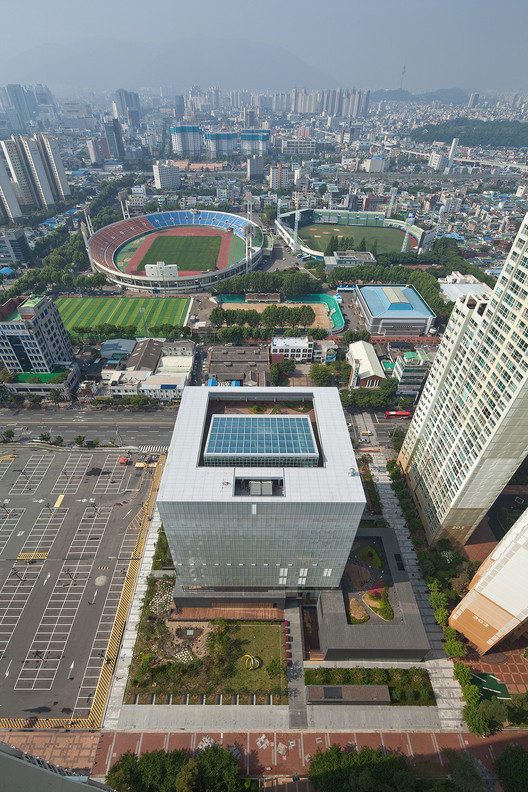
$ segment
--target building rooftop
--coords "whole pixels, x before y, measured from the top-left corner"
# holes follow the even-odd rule
[[[377,376],[385,379],[385,373],[383,368],[380,363],[375,351],[373,345],[367,342],[360,340],[349,345],[348,353],[347,357],[351,360],[359,360],[359,378],[362,379],[371,376]]]
[[[431,310],[413,286],[401,286],[395,285],[379,286],[357,286],[361,293],[372,315],[383,318],[411,318],[411,316],[428,317],[435,316]]]
[[[338,391],[333,388],[305,388],[201,387],[184,390],[157,500],[170,503],[195,501],[230,502],[235,495],[236,479],[253,479],[282,480],[285,501],[300,502],[365,503],[365,498]],[[283,402],[290,404],[296,401],[312,402],[318,445],[320,449],[320,461],[318,467],[298,467],[280,466],[244,467],[228,463],[224,466],[205,466],[200,464],[208,432],[207,419],[219,414],[232,416],[241,415],[243,405],[259,403],[271,405]],[[262,496],[260,500],[265,502],[267,497],[275,499],[274,496]]]

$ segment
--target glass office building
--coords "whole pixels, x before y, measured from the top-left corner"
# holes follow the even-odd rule
[[[326,388],[201,388],[185,388],[158,496],[158,507],[176,568],[178,584],[188,590],[253,591],[323,589],[339,585],[365,504],[364,494],[337,389]],[[291,405],[296,402],[303,402],[302,416]]]

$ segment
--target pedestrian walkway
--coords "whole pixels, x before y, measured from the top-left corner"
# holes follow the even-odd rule
[[[415,549],[411,541],[411,537],[396,496],[391,487],[390,478],[387,471],[384,455],[370,465],[383,507],[383,515],[393,529],[397,538],[403,562],[409,577],[431,649],[426,658],[426,663],[437,702],[437,707],[441,728],[450,729],[463,729],[462,713],[463,701],[460,686],[453,676],[453,664],[444,653],[442,639],[443,633],[441,627],[436,623],[429,599],[429,590],[421,574]]]
[[[150,454],[154,453],[161,454],[166,454],[168,450],[168,446],[158,445],[150,445],[148,446],[139,446],[138,448],[139,452]]]
[[[212,740],[225,748],[231,748],[243,773],[268,779],[292,776],[296,771],[301,776],[307,776],[310,760],[318,750],[324,750],[336,743],[346,750],[359,750],[367,746],[385,753],[394,752],[413,760],[426,759],[440,767],[445,764],[442,750],[468,751],[486,771],[488,779],[493,771],[493,763],[510,745],[519,745],[528,750],[528,731],[509,730],[498,733],[484,739],[469,733],[441,731],[419,732],[410,731],[392,732],[384,730],[366,731],[362,730],[334,731],[326,729],[303,731],[269,729],[265,726],[246,731],[215,731],[183,731],[176,720],[177,727],[156,733],[148,731],[63,732],[0,731],[0,740],[10,745],[59,765],[102,781],[109,769],[125,751],[130,750],[139,755],[149,751],[183,749],[194,756],[201,745]]]
[[[286,604],[285,611],[285,618],[289,623],[290,632],[292,640],[292,664],[287,668],[288,684],[289,718],[289,726],[293,729],[300,729],[308,727],[306,697],[304,679],[304,658],[301,613],[301,609],[298,602],[291,602]]]

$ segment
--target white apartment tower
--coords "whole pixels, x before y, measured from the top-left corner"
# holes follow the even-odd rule
[[[169,160],[164,160],[160,161],[156,161],[153,165],[154,184],[156,189],[178,189],[180,186],[180,176],[179,167]]]
[[[27,206],[48,207],[70,195],[70,191],[57,143],[54,138],[42,134],[38,134],[33,137],[21,135],[12,135],[10,140],[0,141],[11,175],[11,185],[20,205]]]
[[[519,633],[525,631],[528,618],[528,588],[526,584],[526,571],[528,564],[528,510],[526,510],[512,527],[479,568],[469,587],[469,591],[452,613],[449,622],[452,627],[461,632],[483,653],[489,650],[511,633]]]
[[[477,526],[528,452],[528,213],[524,219],[495,288],[491,294],[476,294],[463,296],[456,303],[398,459],[407,479],[414,500],[426,529],[428,540],[433,543],[446,536],[463,545]]]

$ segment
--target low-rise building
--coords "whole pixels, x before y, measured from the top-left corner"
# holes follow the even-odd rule
[[[244,386],[263,387],[269,383],[269,352],[267,346],[226,346],[224,347],[212,347],[209,351],[206,369],[207,377],[216,381],[219,385],[223,385],[237,382]]]
[[[391,336],[410,337],[423,335],[429,333],[434,326],[436,317],[415,288],[407,285],[378,285],[374,286],[357,286],[354,292],[354,296],[359,312],[365,323],[367,330],[374,336]]]
[[[367,342],[361,340],[349,345],[348,351],[346,356],[348,363],[352,366],[351,371],[349,385],[350,388],[378,388],[380,384],[385,378],[385,373],[378,359],[373,346]]]
[[[402,354],[396,357],[394,363],[393,375],[398,382],[397,394],[410,396],[414,397],[418,395],[429,370],[430,362],[428,357],[425,352],[420,349],[415,352],[411,351],[406,351]]]
[[[345,251],[336,251],[330,256],[324,256],[325,271],[328,275],[335,267],[345,267],[350,268],[366,264],[375,265],[377,260],[371,252],[363,252],[351,250]]]
[[[314,343],[312,339],[307,336],[302,337],[273,337],[271,342],[270,351],[272,363],[277,363],[285,359],[293,360],[299,362],[307,362],[313,360],[314,348]]]

